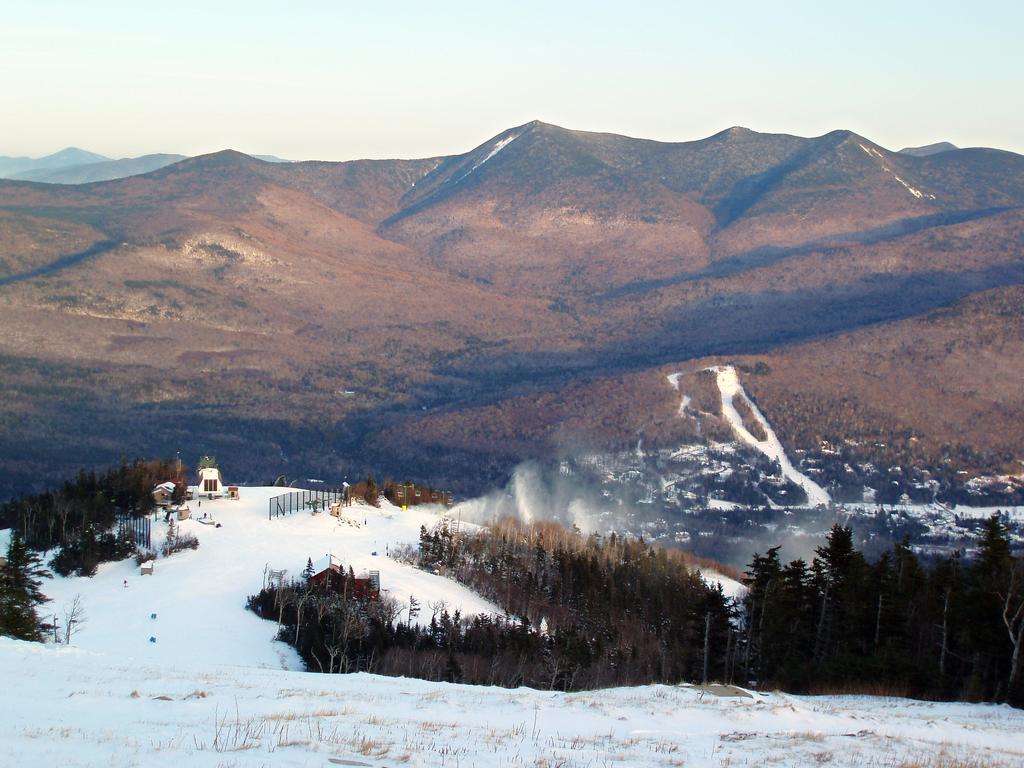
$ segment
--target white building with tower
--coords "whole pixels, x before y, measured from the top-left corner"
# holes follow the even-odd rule
[[[220,471],[214,458],[210,456],[203,456],[200,460],[198,466],[198,471],[197,494],[210,497],[215,496],[219,497],[225,495],[225,488]]]

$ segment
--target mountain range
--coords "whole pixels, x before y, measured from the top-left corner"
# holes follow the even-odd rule
[[[177,161],[139,175],[76,186],[0,180],[0,389],[0,496],[126,454],[218,453],[263,474],[315,472],[333,477],[379,468],[470,491],[499,480],[520,459],[637,440],[673,441],[683,430],[664,373],[719,360],[737,360],[770,371],[748,387],[791,449],[828,437],[912,434],[935,462],[955,455],[973,470],[987,471],[1021,458],[1024,404],[1017,382],[1024,357],[1021,285],[1024,281],[1024,156],[992,149],[888,150],[848,130],[807,138],[731,128],[701,141],[668,143],[566,129],[536,121],[507,130],[462,155],[414,160],[270,163],[231,150]]]
[[[150,172],[185,159],[186,155],[161,153],[151,154],[130,158],[113,159],[73,147],[69,147],[53,154],[38,158],[0,156],[0,178],[60,184],[81,184],[118,179]],[[256,158],[269,162],[290,162],[272,155],[257,155]]]

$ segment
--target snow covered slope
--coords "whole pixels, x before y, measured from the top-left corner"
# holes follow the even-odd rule
[[[722,396],[722,413],[739,439],[755,448],[768,457],[778,461],[782,471],[786,477],[805,491],[810,506],[827,505],[831,502],[828,493],[820,486],[795,468],[786,455],[784,449],[767,420],[745,393],[734,366],[716,366],[707,370],[716,372],[718,386]],[[739,413],[734,404],[737,398],[743,400],[749,407],[754,417],[764,431],[767,439],[759,440],[747,430]]]
[[[704,582],[711,586],[720,585],[724,594],[728,597],[735,598],[739,598],[743,596],[747,590],[746,586],[738,581],[713,570],[703,567],[698,569],[698,572]]]
[[[759,695],[734,689],[652,686],[570,694],[454,685],[368,675],[325,675],[297,672],[298,660],[288,647],[272,642],[275,626],[244,611],[244,598],[261,587],[266,565],[299,573],[307,561],[332,553],[354,567],[380,570],[382,586],[401,600],[414,593],[425,606],[440,599],[468,614],[496,609],[454,582],[416,570],[383,556],[385,548],[417,540],[420,524],[431,526],[439,520],[430,510],[353,506],[348,523],[307,512],[268,521],[265,502],[281,489],[244,488],[242,501],[192,502],[193,511],[211,513],[221,528],[186,520],[181,527],[200,538],[200,549],[157,560],[155,575],[142,577],[132,562],[105,564],[93,579],[56,579],[44,585],[57,611],[77,594],[82,595],[88,619],[69,647],[0,640],[0,765],[125,766],[214,768],[221,766],[467,766],[559,765],[563,768],[758,765],[898,766],[909,760],[937,766],[939,759],[970,758],[983,766],[1020,766],[1024,753],[1018,734],[1024,729],[1024,712],[997,706],[928,703],[886,698]]]
[[[449,610],[460,609],[464,615],[499,612],[497,608],[459,584],[391,559],[384,554],[399,544],[418,544],[420,525],[430,528],[439,522],[437,511],[416,507],[404,512],[383,500],[381,509],[357,504],[346,511],[354,524],[347,524],[325,513],[302,512],[268,521],[267,500],[285,488],[241,488],[241,500],[190,501],[193,515],[205,513],[222,525],[218,528],[189,519],[180,524],[181,531],[194,534],[200,541],[199,548],[156,560],[154,575],[141,576],[133,560],[103,564],[94,578],[55,578],[42,585],[51,602],[41,610],[61,616],[63,607],[81,594],[87,618],[72,644],[81,648],[171,663],[191,664],[197,661],[294,669],[302,668],[297,654],[287,645],[273,641],[276,625],[245,610],[245,599],[263,586],[265,568],[284,569],[297,578],[310,558],[315,562],[330,552],[355,569],[380,570],[381,588],[405,603],[414,594],[423,607],[420,619],[430,620],[429,602],[446,601]],[[167,533],[161,521],[153,526],[153,544],[159,545]]]
[[[970,766],[1016,766],[1024,759],[1024,712],[1001,706],[929,703],[889,698],[764,696],[731,689],[652,686],[570,694],[464,686],[367,675],[325,675],[210,665],[198,654],[190,660],[126,660],[65,647],[45,646],[0,638],[0,765],[174,768],[347,766],[535,766],[644,768],[651,766],[857,766],[939,765],[939,759],[970,758]]]

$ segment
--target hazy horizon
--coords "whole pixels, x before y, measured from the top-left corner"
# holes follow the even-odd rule
[[[115,158],[157,153],[202,154],[226,148],[293,159],[415,158],[461,153],[505,129],[535,119],[575,129],[670,141],[698,140],[736,124],[762,132],[814,136],[846,128],[892,149],[949,141],[959,146],[986,146],[1024,153],[1024,105],[1016,98],[1024,57],[1014,37],[1024,24],[1024,8],[1006,3],[976,3],[968,16],[960,4],[911,2],[899,6],[865,1],[855,11],[800,1],[739,9],[662,2],[563,4],[525,2],[509,9],[454,2],[390,4],[386,13],[359,4],[310,2],[299,12],[270,3],[205,3],[186,0],[174,7],[140,8],[122,1],[84,5],[58,0],[44,7],[6,8],[0,16],[0,64],[8,75],[0,83],[1,155],[40,157],[72,145]]]
[[[226,146],[193,155],[171,151],[158,150],[144,153],[144,155],[164,154],[179,154],[191,157],[231,150],[238,151],[251,156],[272,157],[291,162],[312,161],[323,161],[340,162],[370,159],[388,160],[407,159],[421,159],[442,156],[438,155],[403,156],[383,154],[378,157],[325,158],[317,157],[284,157],[274,152],[256,152],[233,146]],[[29,156],[32,159],[36,160],[68,150],[80,150],[97,154],[105,154],[93,151],[90,147],[70,142],[51,151]],[[915,148],[943,142],[942,139],[924,144],[912,144],[904,146],[889,146],[857,131],[852,131],[890,150],[897,151],[907,148]],[[491,135],[485,136],[460,150],[448,154],[463,154],[486,142],[503,131],[516,126],[509,125]],[[735,126],[725,126],[719,131],[706,135],[675,139],[653,139],[659,141],[683,143],[702,140]],[[141,155],[114,154],[105,156],[110,160],[133,159]],[[573,131],[589,132],[589,129],[575,126],[558,126]],[[0,146],[0,157],[24,157],[26,156],[5,152]],[[644,140],[650,140],[654,137],[634,135],[629,137]],[[746,126],[737,126],[761,133],[771,133]],[[957,145],[958,149],[970,148],[977,145]],[[1002,147],[987,147],[1013,152]],[[837,128],[831,130],[853,130],[851,129]],[[803,138],[815,138],[810,135]],[[99,159],[95,162],[105,162]]]

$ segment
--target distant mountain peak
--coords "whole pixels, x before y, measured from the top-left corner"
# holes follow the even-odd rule
[[[77,147],[68,147],[39,159],[58,161],[70,163],[97,162],[112,159]]]
[[[826,139],[834,141],[837,145],[850,144],[869,145],[873,147],[878,147],[876,143],[864,137],[849,129],[836,129],[821,136],[820,139]]]
[[[957,146],[947,141],[944,141],[916,147],[906,147],[900,150],[898,153],[918,157],[925,157],[959,149]]]
[[[705,141],[727,141],[747,138],[758,134],[750,129],[740,126],[733,126],[716,133],[708,137]]]
[[[166,178],[180,174],[194,174],[207,175],[218,179],[256,177],[261,175],[271,164],[236,150],[226,149],[214,152],[186,158],[155,170],[149,175],[155,178]]]
[[[252,160],[256,158],[238,150],[226,148],[225,149],[203,155],[197,157],[219,158],[241,160]]]
[[[92,163],[107,161],[111,159],[76,147],[68,147],[54,153],[40,158],[18,157],[0,157],[0,178],[9,178],[24,172],[53,170]]]
[[[32,169],[11,175],[11,179],[56,184],[82,184],[116,179],[150,172],[185,159],[184,155],[164,154],[151,154],[133,158],[123,158],[116,160],[93,161],[69,165],[61,165],[55,168]]]
[[[174,168],[189,169],[198,167],[257,166],[266,162],[244,153],[233,149],[224,149],[215,152],[194,156],[175,164]]]

